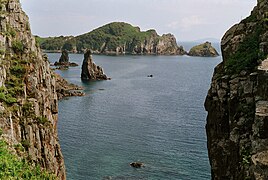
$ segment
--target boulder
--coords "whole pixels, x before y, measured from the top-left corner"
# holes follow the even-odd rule
[[[85,54],[84,53],[84,58],[83,62],[82,67],[81,79],[84,80],[108,80],[109,78],[105,75],[102,67],[96,65],[93,61],[92,56],[92,52],[91,50],[87,50]]]
[[[139,168],[144,167],[144,163],[140,162],[134,162],[130,163],[130,166],[135,168]]]

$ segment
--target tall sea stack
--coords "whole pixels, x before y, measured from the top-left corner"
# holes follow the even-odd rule
[[[98,66],[94,63],[92,58],[92,54],[91,50],[87,50],[85,54],[84,53],[84,58],[83,62],[82,67],[81,79],[84,80],[106,80],[108,79],[106,75],[104,74],[103,69],[99,66]]]
[[[0,0],[0,78],[0,128],[3,133],[0,139],[4,140],[8,143],[10,148],[15,147],[23,146],[26,152],[24,155],[20,154],[21,158],[24,158],[36,165],[39,165],[47,171],[54,174],[60,179],[66,179],[64,162],[59,143],[57,132],[58,108],[58,100],[56,90],[56,82],[54,74],[51,70],[47,59],[43,58],[41,50],[36,44],[35,39],[31,33],[28,17],[22,10],[19,0]],[[14,152],[20,153],[17,149]]]
[[[206,98],[205,107],[208,112],[206,129],[208,142],[208,152],[211,166],[212,178],[216,180],[229,179],[237,180],[252,179],[268,179],[268,72],[267,60],[268,48],[268,4],[267,0],[258,0],[257,5],[252,12],[250,16],[228,30],[222,39],[221,45],[223,57],[223,62],[216,67],[212,80],[211,87]]]

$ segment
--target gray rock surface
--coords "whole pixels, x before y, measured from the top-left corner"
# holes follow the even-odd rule
[[[0,4],[0,87],[6,89],[4,93],[8,100],[12,95],[12,103],[7,101],[1,100],[1,111],[5,111],[0,115],[0,127],[3,131],[2,137],[12,146],[21,143],[24,147],[27,153],[23,156],[35,164],[37,164],[48,171],[54,174],[60,179],[66,179],[64,161],[59,142],[57,132],[58,110],[58,99],[56,89],[56,79],[52,72],[48,61],[44,58],[40,49],[36,44],[35,39],[31,33],[29,22],[27,15],[22,10],[19,0],[2,0]]]
[[[240,179],[253,179],[264,180],[268,178],[268,120],[268,75],[267,60],[263,59],[268,53],[266,44],[268,43],[267,34],[267,23],[266,21],[268,9],[268,5],[267,0],[258,0],[258,4],[254,9],[249,17],[237,24],[227,31],[222,40],[221,44],[223,56],[223,62],[218,65],[215,69],[210,89],[206,98],[205,107],[208,112],[206,128],[208,143],[208,152],[211,166],[212,178],[216,180],[227,179],[233,180]]]

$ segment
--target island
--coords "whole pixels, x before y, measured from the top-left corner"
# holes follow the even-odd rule
[[[215,57],[219,56],[219,54],[216,50],[211,44],[211,42],[206,42],[202,44],[200,44],[191,48],[188,54],[189,56],[193,56],[208,57]]]
[[[187,54],[183,47],[178,45],[175,37],[171,34],[165,34],[161,36],[157,34],[156,30],[141,31],[139,27],[135,27],[130,24],[123,22],[114,22],[105,25],[96,29],[92,31],[75,37],[71,36],[63,37],[65,36],[56,37],[52,37],[46,38],[36,37],[42,49],[47,52],[61,52],[63,49],[73,53],[85,53],[86,49],[91,49],[93,54],[118,55],[130,54],[133,55],[182,55]]]

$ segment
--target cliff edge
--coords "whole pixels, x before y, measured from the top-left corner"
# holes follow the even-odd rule
[[[268,44],[268,4],[267,0],[258,0],[257,5],[252,12],[250,16],[228,30],[222,39],[221,45],[223,58],[223,62],[218,65],[215,69],[210,89],[206,98],[205,107],[208,112],[206,128],[208,144],[208,151],[211,168],[212,179],[244,179],[268,179],[268,82],[267,64]]]
[[[50,69],[49,63],[47,59],[43,57],[40,49],[31,33],[29,22],[27,15],[22,10],[19,0],[0,0],[0,91],[0,127],[2,134],[1,139],[3,139],[8,143],[10,148],[22,145],[24,149],[16,148],[13,150],[20,155],[24,154],[21,158],[24,158],[32,164],[39,165],[43,169],[55,175],[59,179],[66,179],[64,163],[58,139],[57,130],[58,106],[58,99],[56,89],[56,78],[54,74]],[[27,152],[25,154],[21,151]]]

